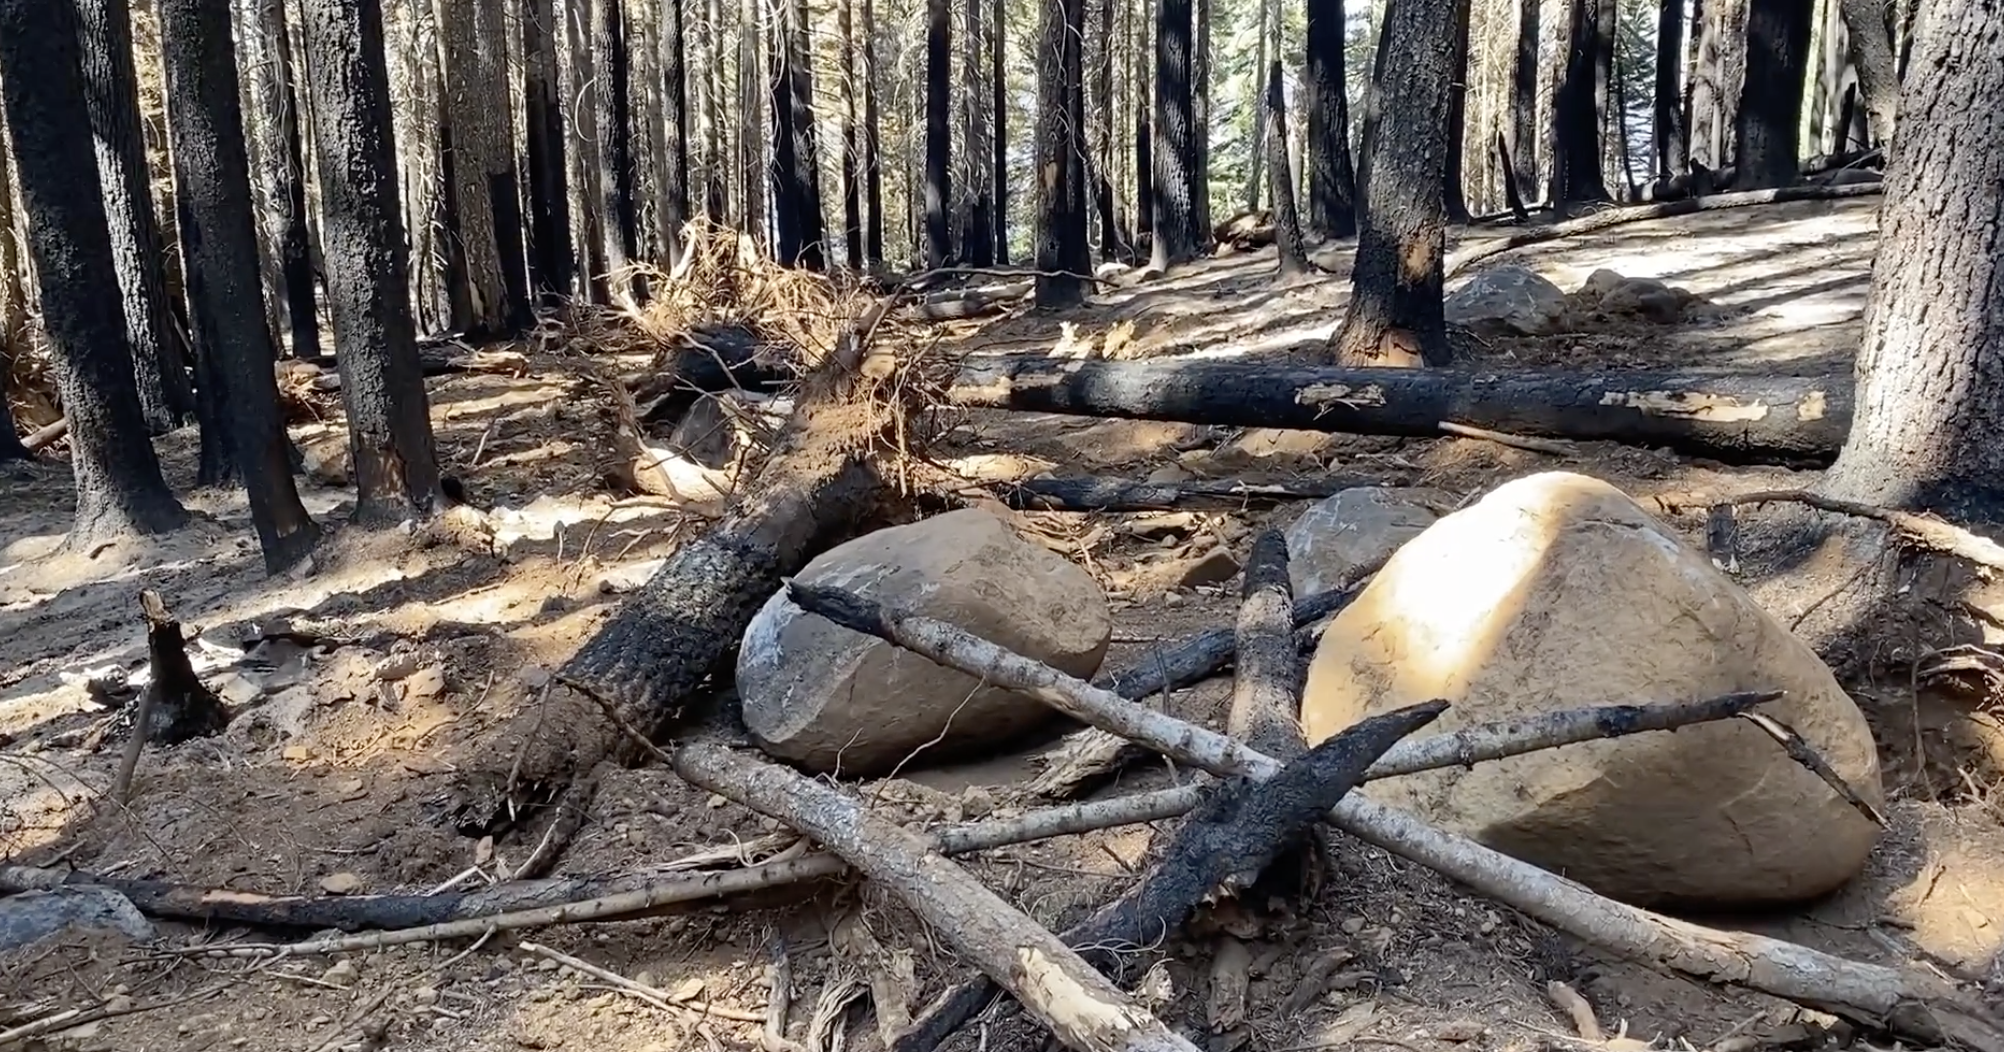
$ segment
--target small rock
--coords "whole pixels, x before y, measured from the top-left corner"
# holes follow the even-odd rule
[[[109,888],[90,885],[69,885],[45,890],[32,890],[0,898],[0,951],[24,947],[54,935],[81,930],[114,931],[136,940],[153,938],[153,926],[125,896]]]
[[[1184,567],[1179,576],[1178,585],[1182,587],[1192,587],[1222,583],[1231,580],[1240,571],[1240,563],[1229,549],[1219,546],[1202,553]]]
[[[552,677],[549,671],[539,666],[526,666],[518,672],[518,681],[526,688],[532,690],[539,690],[550,683]]]
[[[1445,302],[1446,320],[1485,335],[1546,335],[1556,331],[1566,315],[1567,301],[1564,293],[1549,280],[1519,265],[1502,265],[1481,272],[1448,296]]]
[[[445,692],[447,685],[446,675],[442,666],[434,664],[426,666],[412,673],[403,684],[403,700],[407,703],[428,701],[434,699]]]
[[[288,762],[304,762],[310,760],[312,755],[311,750],[305,745],[296,744],[287,746],[281,752],[282,759]]]
[[[332,895],[343,895],[350,894],[361,888],[363,882],[357,874],[351,872],[343,871],[327,875],[318,882],[323,892]]]
[[[655,973],[649,970],[643,969],[634,976],[635,981],[641,985],[652,988],[657,986],[658,982],[658,978]]]
[[[1341,929],[1344,934],[1354,936],[1364,929],[1366,922],[1363,918],[1353,916],[1341,921]]]
[[[416,988],[412,993],[413,1003],[420,1006],[429,1006],[437,1003],[440,997],[439,991],[429,986]]]
[[[1196,476],[1180,463],[1169,463],[1156,468],[1146,476],[1146,483],[1159,485],[1180,483],[1193,480]]]
[[[706,985],[704,980],[700,977],[691,977],[678,984],[669,995],[669,1000],[679,1003],[693,1000],[703,993]]]
[[[1485,1028],[1479,1023],[1472,1020],[1458,1020],[1442,1024],[1434,1030],[1433,1036],[1440,1041],[1452,1043],[1462,1043],[1478,1039],[1484,1034]]]
[[[706,803],[710,809],[719,809],[725,806],[729,801],[722,795],[713,793],[707,798]]]
[[[324,970],[320,978],[325,982],[345,985],[356,979],[359,973],[358,967],[353,959],[343,959],[336,962]]]
[[[418,657],[415,653],[408,652],[389,656],[374,669],[375,678],[385,682],[398,682],[410,676],[420,668]]]
[[[545,972],[551,972],[559,970],[562,966],[558,961],[548,958],[541,958],[537,965],[537,970]]]

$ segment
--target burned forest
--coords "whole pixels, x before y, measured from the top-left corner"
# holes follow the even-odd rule
[[[2004,1052],[2004,230],[2004,3],[1985,0],[0,0],[0,1050],[1019,1052],[1594,1052]]]

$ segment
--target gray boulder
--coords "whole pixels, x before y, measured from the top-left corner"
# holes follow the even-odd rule
[[[1545,335],[1558,330],[1565,316],[1567,304],[1565,295],[1555,284],[1521,265],[1502,265],[1480,272],[1446,298],[1445,320],[1485,334],[1510,335]]]
[[[1439,490],[1401,487],[1354,487],[1337,493],[1311,506],[1285,530],[1294,595],[1302,597],[1340,586],[1359,566],[1383,560],[1434,522],[1440,509],[1452,507],[1453,497]]]
[[[780,591],[765,604],[746,631],[736,669],[745,726],[768,753],[816,771],[866,776],[885,773],[923,747],[922,764],[962,756],[1031,730],[1053,718],[1055,712],[1036,700],[991,686],[905,650],[805,614]],[[1083,679],[1096,673],[1111,636],[1108,605],[1097,583],[1077,565],[1021,537],[996,515],[969,508],[857,538],[814,559],[796,578],[802,582],[846,588],[900,612],[937,618]]]

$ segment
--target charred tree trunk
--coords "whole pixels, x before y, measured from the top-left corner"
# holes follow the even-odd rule
[[[936,270],[947,265],[952,255],[950,214],[951,191],[950,180],[951,129],[950,124],[950,0],[926,0],[927,20],[925,82],[925,185],[924,189],[925,265]]]
[[[1134,0],[1144,17],[1138,18],[1135,37],[1130,41],[1131,73],[1135,86],[1134,124],[1137,236],[1154,237],[1154,162],[1152,154],[1153,68],[1147,60],[1150,53],[1141,37],[1143,25],[1152,36],[1155,23],[1154,16],[1157,0]]]
[[[1602,36],[1601,8],[1615,0],[1569,0],[1564,66],[1556,86],[1550,140],[1552,184],[1547,198],[1555,208],[1571,203],[1604,201],[1610,198],[1602,173],[1601,134],[1605,109],[1596,102],[1605,93],[1600,64],[1603,53],[1611,49],[1613,41]]]
[[[90,139],[97,147],[94,169],[98,177],[113,256],[138,394],[148,429],[159,435],[183,424],[194,407],[192,390],[172,328],[170,301],[158,262],[163,254],[163,242],[154,208],[141,129],[129,6],[125,0],[74,0],[82,30],[82,64],[88,110]]]
[[[1115,171],[1113,73],[1114,38],[1111,31],[1114,15],[1114,0],[1100,0],[1097,17],[1098,32],[1090,35],[1093,45],[1091,103],[1087,108],[1092,115],[1093,160],[1088,173],[1100,231],[1100,259],[1108,261],[1129,259],[1132,250],[1120,228],[1114,187]]]
[[[963,233],[963,252],[968,265],[982,267],[994,266],[992,183],[985,168],[991,156],[987,143],[988,125],[988,100],[981,88],[986,70],[981,60],[984,36],[981,0],[966,0],[964,70],[965,84],[961,102],[966,121],[965,148],[968,156],[966,193],[970,199],[967,226]]]
[[[644,292],[644,282],[629,279],[622,274],[638,256],[638,229],[634,125],[631,114],[630,57],[623,0],[595,0],[592,45],[595,76],[593,96],[600,147],[597,158],[600,168],[599,186],[603,202],[605,258],[610,292],[617,298]]]
[[[1747,25],[1746,74],[1735,123],[1737,190],[1762,189],[1786,186],[1795,180],[1799,167],[1796,147],[1808,67],[1814,8],[1800,0],[1750,0]]]
[[[1514,434],[1663,446],[1731,462],[1819,462],[1834,456],[1850,426],[1851,395],[1849,382],[1801,377],[1752,377],[1660,372],[1556,373],[1546,370],[1491,371],[1283,366],[1257,361],[1217,360],[1133,362],[1011,357],[969,362],[948,388],[947,402],[965,407],[1238,426],[1289,428],[1338,433],[1438,437],[1442,421]]]
[[[236,55],[233,49],[229,0],[157,0],[168,98],[167,109],[176,174],[190,313],[203,354],[213,356],[214,367],[204,371],[205,380],[220,383],[213,397],[229,409],[212,422],[224,428],[248,494],[251,514],[268,570],[275,573],[302,559],[318,539],[318,529],[303,507],[294,484],[274,373],[276,355],[257,293],[261,281],[247,151],[243,137]]]
[[[1389,6],[1379,46],[1374,102],[1378,116],[1398,132],[1368,137],[1362,225],[1353,273],[1353,291],[1342,329],[1333,342],[1336,359],[1345,364],[1445,365],[1450,359],[1443,309],[1444,205],[1454,34],[1439,31],[1455,17],[1458,0],[1399,0]]]
[[[862,163],[865,185],[865,202],[868,215],[864,251],[866,263],[873,268],[881,266],[884,260],[884,235],[881,157],[881,125],[877,92],[877,45],[874,0],[863,0],[863,92],[864,104],[863,155]]]
[[[1446,219],[1451,222],[1464,223],[1470,219],[1463,180],[1463,163],[1466,122],[1470,36],[1472,9],[1471,0],[1460,0],[1454,11],[1453,43],[1450,58],[1450,91],[1447,135],[1446,168],[1444,179],[1444,207]]]
[[[1195,257],[1201,238],[1197,225],[1195,168],[1196,160],[1192,83],[1193,69],[1192,0],[1156,0],[1158,15],[1155,34],[1154,131],[1157,138],[1151,144],[1153,167],[1153,269],[1163,270]]]
[[[312,259],[299,108],[299,80],[291,57],[292,47],[283,0],[251,0],[256,22],[245,30],[257,37],[260,60],[253,73],[262,118],[254,123],[261,140],[262,180],[271,203],[267,239],[277,257],[277,287],[273,290],[289,340],[289,357],[310,357],[321,353],[315,272]]]
[[[0,461],[32,458],[32,454],[21,441],[9,400],[14,355],[26,349],[27,301],[17,249],[13,183],[9,162],[4,158],[10,149],[5,131],[5,120],[0,118]]]
[[[1888,6],[1883,0],[1839,0],[1842,18],[1847,31],[1847,51],[1857,76],[1858,90],[1863,99],[1872,142],[1879,144],[1890,143],[1895,126],[1899,89],[1899,76],[1887,20]]]
[[[991,109],[992,138],[993,220],[993,242],[995,263],[1006,266],[1009,262],[1008,128],[1006,100],[1007,96],[1004,56],[1006,41],[1006,12],[1004,0],[994,0],[991,12],[992,40],[990,53],[992,102]]]
[[[1193,219],[1199,251],[1209,252],[1212,244],[1212,232],[1210,198],[1210,40],[1211,0],[1194,0],[1192,11],[1193,35],[1191,55],[1190,163]]]
[[[528,309],[513,149],[511,107],[503,102],[507,97],[502,13],[492,0],[447,0],[441,6],[445,107],[451,132],[454,216],[470,300],[469,333],[475,337],[503,334],[526,324]]]
[[[779,10],[781,24],[777,27],[772,75],[774,217],[776,221],[778,258],[783,264],[815,270],[825,269],[824,230],[821,212],[811,101],[811,89],[805,43],[805,9],[803,0],[786,0]]]
[[[1683,0],[1661,0],[1658,19],[1653,100],[1653,139],[1657,178],[1666,180],[1684,171],[1689,149],[1687,130],[1683,120],[1679,75],[1684,35]]]
[[[408,266],[398,202],[380,0],[302,0],[304,40],[314,58],[309,71],[315,146],[323,205],[327,279],[358,500],[355,513],[358,522],[387,523],[430,515],[440,504],[439,474],[413,324],[407,305]]]
[[[1301,230],[1296,212],[1292,182],[1288,175],[1284,85],[1282,63],[1277,58],[1270,63],[1265,99],[1266,121],[1266,148],[1273,206],[1274,236],[1278,257],[1279,273],[1284,276],[1306,273],[1310,268],[1303,248]]]
[[[1994,52],[2000,27],[1996,5],[1969,0],[1935,0],[1899,107],[1901,128],[1888,168],[1863,346],[1856,363],[1857,407],[1847,443],[1819,488],[1828,495],[1886,506],[1929,510],[1995,522],[2004,516],[2004,444],[1997,438],[2004,425],[2004,300],[2004,67]]]
[[[1347,238],[1356,233],[1356,185],[1349,141],[1349,115],[1345,71],[1346,20],[1343,0],[1308,0],[1306,7],[1306,73],[1304,85],[1307,185],[1307,227],[1319,238]]]
[[[1714,170],[1731,164],[1736,110],[1746,72],[1748,0],[1704,0],[1701,16],[1697,21],[1697,45],[1690,91],[1691,160]]]
[[[838,0],[838,26],[842,59],[841,99],[842,115],[842,144],[840,162],[845,262],[850,269],[864,269],[864,256],[860,190],[858,180],[858,152],[860,148],[857,123],[857,66],[853,10],[855,0]]]
[[[1265,86],[1269,63],[1267,49],[1270,38],[1278,47],[1278,12],[1275,0],[1266,0],[1261,7],[1261,19],[1256,35],[1254,62],[1248,74],[1252,92],[1260,98],[1260,104],[1252,108],[1252,129],[1248,162],[1244,213],[1255,213],[1259,211],[1266,154],[1264,141],[1267,125],[1268,109],[1265,98]]]
[[[565,122],[559,96],[561,85],[556,56],[556,41],[562,30],[552,0],[524,0],[522,16],[524,105],[526,116],[526,166],[528,175],[530,280],[547,304],[568,293],[574,282],[575,262],[570,233],[569,187],[566,171]]]
[[[1544,0],[1517,0],[1519,12],[1518,34],[1515,43],[1511,88],[1511,116],[1509,152],[1514,163],[1505,177],[1514,183],[1513,192],[1520,197],[1537,189],[1539,124],[1538,117],[1539,53],[1540,15]]]
[[[1084,24],[1084,0],[1040,0],[1041,20],[1037,54],[1039,113],[1036,129],[1037,215],[1035,301],[1042,308],[1071,306],[1083,300],[1087,285],[1079,275],[1090,267],[1083,169],[1082,39]]]
[[[684,229],[691,213],[689,128],[695,119],[689,99],[687,54],[691,46],[686,24],[686,0],[663,0],[657,55],[660,67],[662,111],[654,133],[665,138],[661,145],[660,169],[656,174],[659,199],[655,204],[663,257],[672,271],[680,265],[685,246]]]
[[[111,238],[97,180],[77,177],[97,170],[90,139],[79,131],[90,127],[78,13],[70,4],[30,0],[0,0],[0,99],[10,131],[30,253],[39,285],[44,329],[55,354],[59,390],[70,426],[77,504],[69,545],[79,551],[125,535],[169,532],[185,523],[188,517],[163,480],[133,379],[133,363],[124,322],[103,303],[104,290],[118,287]]]

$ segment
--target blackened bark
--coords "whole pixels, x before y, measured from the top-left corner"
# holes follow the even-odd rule
[[[1750,0],[1747,25],[1746,73],[1735,123],[1737,190],[1776,188],[1793,182],[1798,172],[1797,139],[1805,88],[1813,23],[1813,6],[1799,0]]]
[[[925,85],[925,159],[924,218],[926,243],[925,262],[928,268],[946,267],[951,255],[949,206],[951,201],[950,172],[950,3],[946,0],[927,0],[927,19]]]
[[[882,265],[884,258],[884,236],[881,158],[881,126],[877,93],[877,45],[874,0],[863,0],[864,129],[863,134],[863,167],[867,216],[864,251],[866,263],[873,268]]]
[[[1345,238],[1356,234],[1355,177],[1349,142],[1348,96],[1345,81],[1345,13],[1343,0],[1306,0],[1306,73],[1304,87],[1307,183],[1307,226],[1320,238]]]
[[[1151,40],[1154,32],[1154,10],[1157,0],[1134,0],[1142,17],[1135,19],[1135,36],[1130,40],[1131,74],[1135,88],[1134,123],[1137,238],[1145,235],[1152,239],[1154,226],[1152,87],[1153,68],[1149,61],[1151,54],[1142,35],[1145,31]]]
[[[1085,0],[1042,0],[1037,54],[1038,118],[1036,125],[1036,166],[1038,191],[1035,257],[1039,273],[1035,280],[1035,301],[1039,307],[1065,307],[1082,301],[1087,287],[1079,276],[1090,267],[1083,167],[1082,42]]]
[[[982,61],[982,0],[965,0],[962,108],[967,179],[964,191],[967,202],[965,222],[961,232],[962,259],[970,266],[986,267],[994,265],[992,205],[992,185],[984,168],[990,156],[985,142],[988,102],[980,88],[985,70]]]
[[[1998,16],[1995,5],[1967,0],[1934,0],[1899,105],[1898,145],[1889,160],[1863,345],[1856,366],[1858,385],[1855,414],[1848,441],[1819,488],[1830,495],[1877,504],[1996,519],[2004,496],[2004,321],[2004,63],[1997,62]]]
[[[998,265],[1007,265],[1009,261],[1008,236],[1008,152],[1005,66],[1003,57],[1006,43],[1004,0],[994,0],[991,11],[992,41],[990,54],[992,103],[991,107],[993,202],[993,241],[995,261]]]
[[[1154,172],[1152,266],[1159,270],[1193,259],[1202,237],[1196,227],[1195,141],[1192,88],[1192,0],[1157,0],[1158,16],[1155,37],[1155,69],[1154,126],[1155,140],[1151,143]]]
[[[350,431],[350,448],[358,494],[355,519],[378,524],[431,515],[440,505],[439,474],[413,324],[406,297],[408,266],[398,202],[380,0],[301,0],[304,41],[314,59],[308,71],[315,149],[321,191],[328,293],[335,329],[336,359]]]
[[[1495,136],[1495,146],[1499,156],[1499,168],[1505,200],[1514,220],[1523,224],[1529,217],[1516,174],[1516,168],[1504,133],[1499,130]]]
[[[1287,276],[1308,272],[1309,267],[1303,246],[1299,221],[1296,212],[1292,182],[1288,175],[1286,118],[1282,63],[1277,59],[1270,63],[1265,98],[1266,150],[1273,211],[1274,233],[1280,275]]]
[[[1469,64],[1471,0],[1459,0],[1454,15],[1453,43],[1450,58],[1450,92],[1444,199],[1445,215],[1449,222],[1464,223],[1470,219],[1463,182],[1463,161],[1467,100],[1467,73]]]
[[[947,387],[945,401],[958,407],[1183,422],[1225,427],[1291,428],[1332,433],[1437,437],[1441,420],[1521,435],[1661,446],[1731,462],[1820,462],[1834,456],[1850,430],[1852,383],[1844,377],[1745,376],[1692,372],[1419,369],[1294,366],[1254,360],[1083,361],[1026,354],[968,360]],[[1695,404],[1710,407],[1706,416],[1684,411]]]
[[[1534,191],[1537,187],[1539,123],[1538,118],[1538,88],[1540,15],[1544,0],[1518,0],[1519,18],[1511,92],[1511,124],[1509,152],[1514,163],[1507,177],[1514,181],[1514,192],[1518,195]]]
[[[660,43],[660,56],[663,80],[663,117],[668,137],[664,170],[659,173],[661,200],[657,205],[662,214],[661,229],[666,242],[665,251],[671,267],[679,265],[684,249],[683,228],[690,215],[689,156],[689,130],[692,119],[688,96],[686,52],[688,44],[685,21],[686,0],[664,0],[664,23]]]
[[[175,165],[190,312],[203,354],[212,355],[215,367],[204,371],[205,379],[219,383],[215,398],[228,409],[210,422],[225,428],[248,493],[251,514],[268,571],[278,572],[303,558],[317,540],[318,529],[302,505],[293,481],[274,372],[276,352],[261,310],[259,257],[247,152],[245,144],[229,0],[158,0],[170,136]]]
[[[826,268],[826,232],[819,178],[818,141],[814,117],[812,68],[806,0],[787,0],[787,21],[784,42],[789,100],[789,115],[794,167],[791,176],[796,217],[802,243],[801,265],[816,271]]]
[[[153,203],[141,129],[128,0],[74,0],[82,33],[82,61],[91,139],[97,150],[93,171],[97,172],[111,245],[139,397],[149,430],[158,435],[181,425],[194,407],[192,389],[172,329],[170,301],[158,262],[163,254],[163,241]]]
[[[0,103],[4,103],[25,214],[28,247],[39,284],[43,326],[56,357],[58,387],[69,423],[78,503],[69,543],[82,549],[129,533],[165,533],[185,523],[188,517],[163,480],[133,380],[133,362],[120,312],[106,309],[105,291],[118,288],[110,234],[97,180],[77,176],[96,171],[82,68],[79,17],[71,4],[31,0],[0,0]]]
[[[608,145],[600,127],[597,101],[601,76],[594,44],[599,22],[593,7],[610,0],[580,0],[554,8],[565,29],[568,61],[560,66],[565,77],[560,103],[569,115],[572,131],[566,140],[567,180],[570,187],[571,240],[579,252],[576,291],[596,304],[609,302],[611,291],[607,245],[618,238],[607,235],[609,220],[605,205],[613,192],[606,179],[608,165],[601,159]],[[764,107],[746,106],[748,123],[756,121]]]
[[[1659,7],[1653,101],[1653,139],[1657,178],[1666,180],[1684,171],[1689,149],[1687,130],[1683,118],[1679,78],[1684,33],[1683,0],[1661,0]]]
[[[1891,140],[1895,124],[1899,90],[1899,78],[1887,19],[1888,5],[1882,0],[1839,0],[1840,10],[1847,33],[1847,51],[1857,76],[1858,89],[1863,98],[1872,142],[1883,144]]]
[[[289,337],[289,357],[308,357],[320,354],[316,280],[311,251],[299,106],[299,87],[283,0],[252,0],[258,23],[249,29],[259,35],[262,67],[256,74],[264,118],[256,123],[262,139],[265,182],[271,191],[274,208],[271,242],[278,258],[280,305]]]
[[[605,256],[611,293],[618,296],[644,290],[644,281],[630,281],[618,275],[637,257],[638,225],[636,190],[636,155],[631,111],[630,60],[623,0],[596,0],[595,12],[598,16],[591,41],[594,53],[596,120],[601,146],[597,156],[601,167],[600,187],[603,198]]]
[[[1380,124],[1398,131],[1373,135],[1366,144],[1364,206],[1349,308],[1333,347],[1337,359],[1346,364],[1447,364],[1450,358],[1443,311],[1444,199],[1454,35],[1440,30],[1454,19],[1458,0],[1399,0],[1388,7],[1378,59],[1378,76],[1373,98]]]
[[[1099,0],[1096,17],[1097,33],[1092,34],[1090,97],[1087,108],[1092,115],[1092,149],[1088,175],[1100,233],[1100,259],[1108,261],[1131,258],[1131,247],[1120,228],[1114,183],[1116,108],[1113,92],[1113,75],[1115,43],[1113,32],[1115,10],[1113,0]]]
[[[840,167],[845,255],[845,264],[854,270],[863,268],[863,240],[860,187],[858,183],[857,72],[856,46],[854,36],[854,0],[837,0],[842,61],[841,99],[842,103],[842,142]]]
[[[1209,176],[1210,172],[1210,34],[1211,0],[1194,0],[1192,13],[1193,35],[1191,56],[1190,162],[1193,222],[1200,251],[1209,251],[1212,241]]]
[[[1269,63],[1267,51],[1269,39],[1278,44],[1278,11],[1274,0],[1266,0],[1261,6],[1261,22],[1256,34],[1254,62],[1247,75],[1251,88],[1259,100],[1252,113],[1253,123],[1244,208],[1244,213],[1256,213],[1260,206],[1265,157],[1264,140],[1267,113],[1264,96]]]
[[[440,5],[445,109],[450,129],[454,216],[470,299],[468,329],[475,337],[509,333],[529,320],[515,166],[511,107],[500,103],[508,96],[502,14],[495,0],[450,0]]]
[[[27,302],[15,237],[14,192],[9,163],[0,158],[0,460],[28,459],[31,455],[20,440],[9,402],[13,354],[25,349]],[[0,120],[0,153],[8,149],[4,118]]]
[[[1615,0],[1569,0],[1564,65],[1555,89],[1550,142],[1552,182],[1548,199],[1556,208],[1569,203],[1603,201],[1610,197],[1602,174],[1601,141],[1604,111],[1596,99],[1604,94],[1600,57],[1612,47],[1612,39],[1603,39],[1601,9]]]
[[[11,363],[10,344],[4,337],[0,337],[0,462],[31,459],[32,455],[25,447],[21,441],[8,399],[9,395]]]
[[[569,292],[576,266],[570,238],[571,223],[565,153],[565,127],[555,46],[559,29],[552,0],[524,0],[522,14],[523,56],[523,88],[526,119],[526,158],[529,210],[529,279],[547,304]]]

